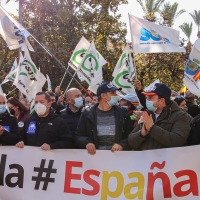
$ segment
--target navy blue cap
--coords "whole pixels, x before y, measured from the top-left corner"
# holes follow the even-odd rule
[[[107,82],[103,83],[100,85],[99,86],[97,89],[97,97],[99,97],[102,93],[111,92],[119,90],[119,89],[110,82]]]
[[[169,97],[171,96],[171,92],[170,88],[168,88],[165,84],[157,83],[148,91],[145,91],[141,93],[147,96],[151,96],[156,95],[164,97]]]

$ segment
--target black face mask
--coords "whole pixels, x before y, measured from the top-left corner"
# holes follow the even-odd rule
[[[11,115],[15,115],[15,110],[10,108],[9,110]]]
[[[56,110],[58,106],[56,102],[53,102],[51,105],[51,107],[55,110]]]

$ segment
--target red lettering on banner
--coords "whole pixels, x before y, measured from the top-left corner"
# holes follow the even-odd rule
[[[178,183],[174,186],[173,191],[174,189],[174,193],[177,197],[181,197],[188,196],[191,192],[194,196],[198,196],[199,195],[198,190],[198,184],[197,175],[194,171],[190,170],[183,170],[175,173],[176,178],[178,178],[182,176],[188,176],[189,178],[189,180],[185,180]],[[185,185],[190,185],[190,188],[188,190],[184,191],[181,190],[181,188]]]
[[[99,183],[94,180],[90,177],[90,175],[94,175],[98,177],[99,177],[100,173],[99,171],[93,170],[89,170],[85,171],[85,172],[83,176],[84,181],[93,187],[93,189],[91,190],[87,190],[83,188],[82,190],[82,194],[86,195],[91,196],[95,195],[99,193],[100,187]]]
[[[72,188],[71,185],[71,181],[72,179],[77,180],[81,180],[81,174],[72,174],[72,168],[75,167],[82,167],[83,163],[82,162],[70,161],[66,161],[66,164],[65,179],[64,192],[66,193],[70,193],[79,194],[81,193],[81,189],[79,188]]]
[[[172,197],[171,190],[170,180],[167,174],[166,174],[162,172],[159,172],[154,175],[153,173],[148,173],[148,183],[147,188],[148,186],[146,199],[149,200],[154,200],[153,189],[154,191],[154,184],[156,180],[157,179],[161,179],[163,184],[163,188],[164,198],[170,198]],[[151,164],[151,169],[155,168],[153,167],[152,166],[155,166],[160,169],[163,169],[165,166],[165,162],[161,163],[163,164],[155,163],[157,164],[153,163],[152,165]]]

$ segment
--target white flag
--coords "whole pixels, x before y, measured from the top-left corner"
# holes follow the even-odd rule
[[[119,71],[122,67],[125,63],[129,71],[129,78],[132,79],[135,74],[135,66],[133,64],[132,57],[130,51],[129,45],[127,44],[122,54],[119,59],[115,68],[112,75],[113,77],[117,76],[117,75]]]
[[[9,81],[13,82],[16,76],[17,70],[18,70],[17,67],[18,67],[17,64],[17,60],[16,58],[11,69],[7,76],[5,78],[3,82],[1,83],[3,84]]]
[[[132,15],[129,15],[129,19],[131,35],[132,39],[133,49],[135,53],[152,53],[173,52],[185,52],[185,49],[179,47],[179,31],[177,31],[171,28],[153,23],[143,19],[138,18]]]
[[[99,64],[98,56],[98,52],[96,50],[94,42],[92,41],[87,51],[84,56],[84,57],[80,63],[80,64],[77,69],[77,71],[80,71],[83,75],[83,79],[88,82],[88,84],[92,87],[99,83],[101,83],[103,78],[102,73],[102,68]]]
[[[48,87],[48,91],[52,91],[52,88],[50,79],[48,75],[46,73]],[[39,70],[40,72],[40,69]]]
[[[195,41],[195,44],[194,44],[185,67],[184,77],[183,81],[185,85],[191,92],[192,93],[198,96],[200,96],[200,39],[199,39]]]
[[[90,44],[88,40],[84,37],[82,36],[81,40],[80,40],[75,49],[70,59],[69,63],[68,63],[70,67],[71,67],[76,71],[78,67],[80,64],[80,63],[85,55],[85,54],[90,46]],[[101,67],[107,63],[107,62],[99,52],[97,50],[98,58],[99,66]],[[83,74],[79,72],[77,72],[78,76],[81,81],[86,79],[83,76]]]
[[[136,94],[134,86],[133,87],[132,82],[129,77],[129,71],[126,65],[126,63],[124,63],[124,64],[118,72],[116,76],[114,78],[112,82],[114,85],[122,89],[120,90],[122,91],[117,92],[124,95],[125,95],[129,93],[134,94]]]
[[[3,7],[0,6],[0,33],[7,44],[10,50],[16,49],[23,46],[25,44],[27,45],[30,51],[34,51],[32,47],[27,39],[28,36],[30,36],[30,33],[18,22],[13,18],[5,11]]]
[[[144,87],[144,92],[148,92],[153,90],[152,89],[156,83],[160,83],[160,80],[158,79],[156,80],[148,86],[145,88]]]
[[[43,74],[39,71],[31,59],[30,55],[27,48],[25,46],[25,52],[24,59],[22,56],[20,59],[20,64],[19,69],[13,84],[25,95],[26,95],[29,101],[31,101],[35,96],[37,92],[41,91],[42,88],[46,81],[46,79]]]

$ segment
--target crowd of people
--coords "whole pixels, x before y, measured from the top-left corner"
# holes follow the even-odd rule
[[[35,104],[34,112],[30,114],[30,105],[26,98],[21,94],[19,98],[13,97],[6,100],[5,97],[0,95],[0,145],[14,145],[19,148],[23,148],[25,145],[30,146],[40,147],[44,150],[59,149],[87,149],[89,154],[94,155],[96,150],[125,151],[135,150],[136,151],[175,147],[200,144],[200,109],[196,102],[196,96],[188,90],[185,94],[174,94],[169,87],[164,84],[157,83],[152,87],[144,91],[139,80],[135,80],[134,84],[137,94],[127,94],[123,95],[121,89],[116,87],[109,82],[102,83],[97,89],[96,94],[90,93],[85,95],[77,88],[70,88],[63,97],[60,93],[60,86],[56,87],[55,92],[50,91],[37,93],[34,100]]]

